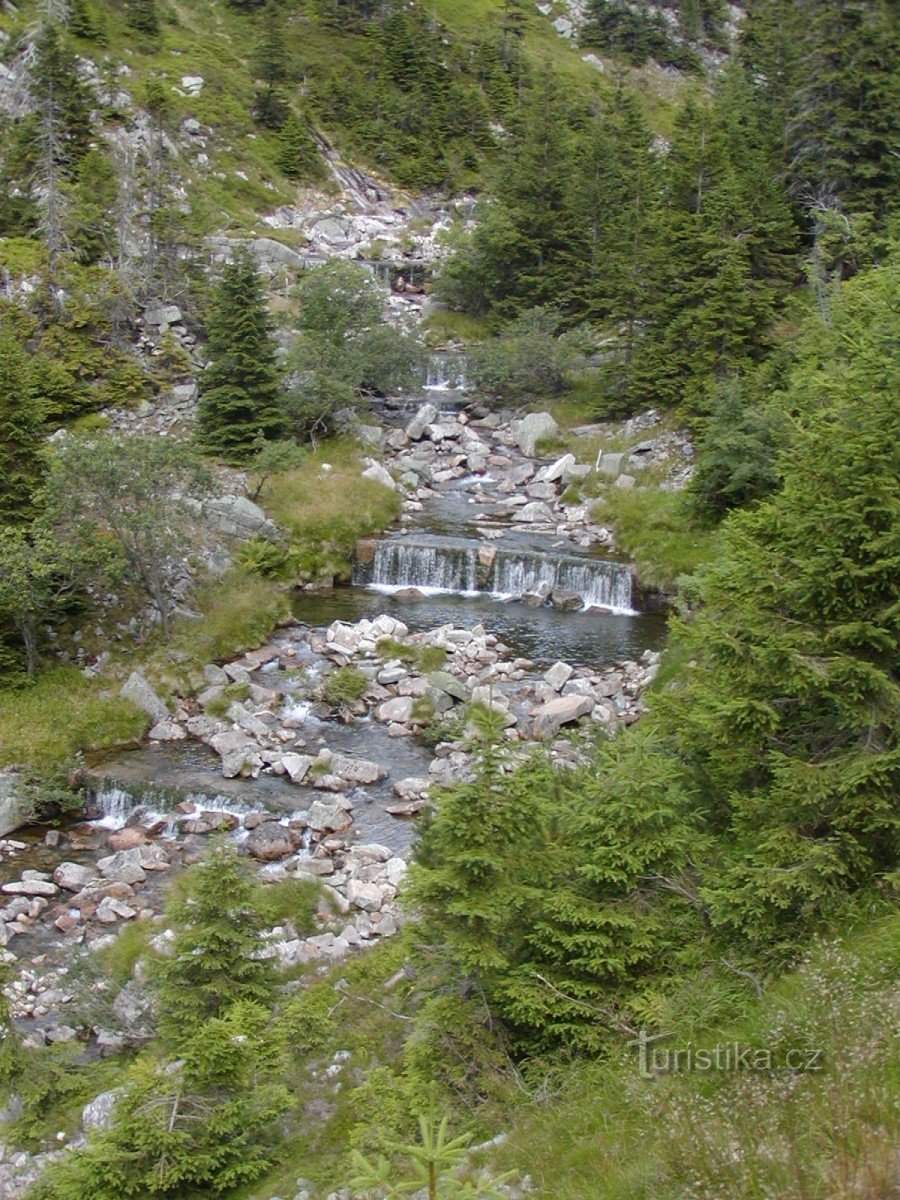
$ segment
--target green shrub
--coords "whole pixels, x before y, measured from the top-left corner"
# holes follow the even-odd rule
[[[335,706],[354,703],[362,698],[369,684],[368,679],[357,668],[346,666],[337,669],[327,676],[322,685],[322,696],[326,703]]]
[[[503,402],[519,402],[532,398],[559,395],[565,388],[568,373],[581,361],[576,338],[573,334],[559,335],[561,318],[549,309],[532,309],[522,314],[502,329],[496,338],[484,341],[471,348],[468,356],[469,374],[476,386]]]

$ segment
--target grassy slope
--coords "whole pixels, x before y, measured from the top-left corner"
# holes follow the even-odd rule
[[[196,150],[182,153],[180,169],[185,171],[201,227],[217,233],[257,228],[257,216],[293,199],[298,189],[277,170],[275,137],[255,124],[250,114],[254,86],[251,60],[260,27],[259,18],[247,16],[223,0],[175,0],[166,7],[167,18],[155,43],[132,30],[125,24],[121,5],[106,0],[100,5],[106,22],[107,45],[80,41],[77,48],[111,74],[122,63],[130,72],[118,82],[139,102],[147,79],[164,81],[172,109],[172,125],[192,116],[214,131],[204,151],[211,161],[205,167],[196,161]],[[557,35],[547,19],[535,12],[529,20],[525,40],[526,54],[537,74],[551,66],[573,89],[588,95],[609,90],[611,78],[582,62],[580,49]],[[307,18],[302,7],[289,10],[286,38],[290,60],[302,71],[303,62],[334,62],[350,77],[360,71],[354,36],[325,29]],[[432,0],[427,9],[463,40],[485,36],[489,25],[499,22],[503,0]],[[670,125],[671,101],[646,79],[640,89],[652,124],[664,133]],[[0,30],[13,35],[33,23],[37,5],[30,0],[17,9],[0,10]],[[197,97],[179,96],[177,89],[184,75],[201,75],[206,83]],[[274,235],[290,241],[292,231],[277,231]]]
[[[512,1078],[498,1049],[494,1062],[469,1060],[466,1069],[481,1070],[481,1105],[452,1113],[452,1130],[472,1129],[479,1140],[505,1130],[509,1137],[501,1149],[479,1157],[493,1170],[510,1169],[533,1178],[536,1200],[871,1200],[891,1195],[892,1153],[900,1128],[895,1104],[897,1068],[891,1054],[900,959],[900,917],[862,917],[843,938],[817,945],[799,968],[765,987],[759,998],[745,978],[713,984],[703,979],[686,979],[679,1016],[669,1025],[668,1047],[769,1046],[782,1064],[787,1049],[822,1050],[821,1071],[693,1072],[642,1080],[633,1050],[615,1047],[606,1061],[530,1065],[525,1074]],[[298,1175],[308,1178],[323,1196],[346,1181],[349,1146],[366,1144],[368,1124],[384,1138],[404,1107],[389,1079],[357,1096],[354,1083],[378,1065],[396,1062],[423,994],[412,985],[385,986],[404,961],[403,939],[395,939],[333,970],[321,983],[345,979],[332,1030],[325,1041],[294,1059],[291,1084],[300,1111],[310,1113],[285,1136],[280,1162],[265,1179],[238,1191],[239,1200],[266,1200],[273,1195],[290,1195]],[[322,1070],[339,1048],[350,1056],[340,1076],[331,1081]]]
[[[760,1000],[738,1005],[738,1015],[701,1030],[687,1029],[660,1045],[708,1047],[739,1042],[742,1046],[771,1047],[783,1056],[790,1047],[822,1051],[814,1072],[686,1072],[643,1081],[631,1052],[569,1070],[552,1102],[524,1107],[501,1161],[531,1174],[542,1200],[750,1200],[777,1196],[781,1200],[824,1200],[838,1197],[871,1200],[892,1195],[895,1165],[892,1147],[899,1143],[896,1045],[891,1035],[897,1019],[897,974],[900,967],[900,918],[862,923],[847,941],[816,946],[800,968],[769,987]]]

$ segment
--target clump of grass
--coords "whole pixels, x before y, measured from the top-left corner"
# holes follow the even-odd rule
[[[76,667],[60,666],[43,671],[35,679],[15,688],[6,685],[0,693],[0,765],[16,764],[45,770],[63,766],[81,752],[108,749],[140,738],[148,725],[145,714],[119,696],[117,683],[86,678]]]
[[[367,688],[369,682],[365,675],[356,668],[348,666],[339,668],[326,677],[322,686],[322,696],[326,703],[335,706],[354,703],[361,699]]]
[[[202,621],[185,621],[179,624],[172,638],[171,649],[181,657],[199,665],[223,660],[260,645],[276,626],[290,618],[289,600],[285,589],[274,582],[251,573],[234,572],[201,588],[197,597],[196,606],[202,615]]]
[[[419,671],[423,674],[428,674],[441,668],[446,663],[447,653],[445,647],[426,645],[418,649],[416,656],[416,660]]]
[[[124,925],[113,943],[100,952],[100,961],[104,975],[116,990],[120,990],[131,977],[138,961],[150,955],[149,944],[158,927],[151,920],[137,920]]]
[[[438,309],[429,314],[424,324],[424,338],[427,345],[434,347],[441,346],[448,342],[460,342],[479,341],[490,335],[488,322],[482,318],[446,309]]]
[[[358,539],[382,531],[400,515],[401,503],[398,494],[373,480],[361,478],[363,466],[358,445],[345,439],[333,439],[319,447],[303,464],[268,480],[261,491],[261,503],[277,523],[287,531],[301,572],[312,579],[330,576],[348,577]]]
[[[718,539],[715,533],[696,524],[681,494],[656,487],[642,487],[629,490],[610,487],[591,512],[594,520],[614,529],[617,544],[634,559],[639,577],[647,585],[672,590],[680,577],[691,574],[714,556]]]
[[[386,637],[379,640],[376,645],[376,652],[383,660],[398,660],[402,662],[411,661],[412,649],[407,643],[395,638]]]
[[[265,921],[273,925],[289,922],[293,924],[299,936],[307,936],[315,932],[316,926],[315,916],[318,902],[321,892],[320,886],[311,880],[287,879],[261,888],[258,900],[259,909]]]
[[[209,700],[205,707],[207,713],[217,717],[224,716],[230,706],[234,702],[241,703],[249,697],[250,693],[249,684],[242,682],[237,682],[226,686],[220,695]]]
[[[395,660],[415,666],[422,675],[442,668],[446,660],[447,652],[443,647],[427,645],[418,647],[394,638],[383,638],[376,644],[376,651],[381,658],[387,660]]]

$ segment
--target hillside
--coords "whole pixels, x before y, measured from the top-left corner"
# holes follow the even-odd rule
[[[17,1200],[884,1200],[897,1190],[896,1027],[900,508],[896,353],[898,30],[887,0],[662,0],[28,0],[0,9],[0,1013],[0,1196]]]

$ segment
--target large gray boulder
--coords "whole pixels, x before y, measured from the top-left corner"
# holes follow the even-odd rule
[[[341,832],[349,828],[352,824],[352,818],[349,812],[338,802],[329,804],[322,801],[315,801],[309,809],[308,820],[310,827],[318,833]]]
[[[245,540],[255,537],[274,539],[277,535],[277,528],[261,508],[245,496],[227,495],[209,501],[204,507],[204,514],[208,527],[224,536],[240,540]]]
[[[558,425],[552,415],[546,412],[530,413],[514,424],[513,431],[516,442],[521,452],[529,457],[534,457],[536,444],[539,440],[554,436],[558,431]]]
[[[259,825],[249,833],[246,842],[247,852],[259,861],[273,861],[286,857],[294,852],[300,844],[299,836],[291,829],[275,822],[266,822]]]
[[[429,687],[443,693],[457,700],[464,702],[469,699],[469,690],[465,684],[447,671],[437,670],[430,673],[427,677]]]
[[[67,861],[59,864],[52,875],[56,884],[64,890],[72,892],[79,892],[91,882],[95,875],[94,869],[89,866]]]
[[[7,771],[0,771],[0,836],[4,836],[23,824],[27,823],[31,815],[31,806],[22,791],[20,779],[15,773]]]
[[[363,478],[372,480],[391,490],[396,490],[396,482],[386,468],[380,463],[371,459],[366,459],[367,465],[362,474]]]
[[[111,1125],[113,1109],[120,1096],[124,1094],[124,1088],[117,1088],[101,1093],[83,1107],[81,1117],[81,1124],[84,1132],[106,1129]]]
[[[575,721],[593,711],[594,703],[593,697],[575,695],[557,697],[543,705],[534,716],[533,737],[537,740],[544,740],[554,737],[559,731],[562,725]]]
[[[120,696],[134,704],[146,714],[156,724],[165,720],[168,716],[168,709],[148,681],[142,671],[138,669],[133,672],[120,690]]]
[[[431,425],[438,418],[438,409],[432,403],[425,403],[419,409],[407,426],[405,432],[410,440],[417,441],[423,437],[427,426]]]

